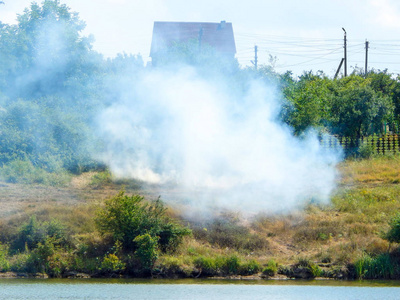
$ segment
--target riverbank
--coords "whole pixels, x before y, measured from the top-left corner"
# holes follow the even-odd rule
[[[193,220],[184,216],[177,205],[173,206],[167,203],[165,214],[171,222],[191,231],[191,235],[184,237],[176,249],[155,249],[151,266],[146,269],[138,261],[133,252],[118,245],[109,234],[102,234],[94,221],[99,208],[104,207],[104,200],[114,197],[123,188],[126,195],[142,195],[149,201],[156,200],[159,195],[168,199],[175,198],[175,203],[182,203],[189,196],[173,187],[150,186],[139,182],[115,180],[108,172],[84,173],[75,177],[66,186],[25,185],[5,182],[1,183],[0,230],[0,270],[4,272],[13,271],[18,274],[47,274],[51,277],[66,277],[70,274],[85,274],[91,277],[137,277],[174,278],[252,276],[263,278],[313,278],[320,277],[340,279],[371,278],[399,279],[400,275],[398,245],[385,239],[390,220],[400,211],[400,158],[396,155],[362,160],[346,160],[339,167],[338,187],[328,204],[308,203],[296,211],[277,215],[259,214],[249,218],[232,211],[204,220]]]

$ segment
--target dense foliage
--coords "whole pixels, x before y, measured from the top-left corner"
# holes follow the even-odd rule
[[[299,134],[311,128],[336,135],[350,137],[357,137],[375,134],[381,134],[385,132],[385,125],[390,126],[390,130],[394,131],[399,121],[397,112],[400,104],[397,99],[400,86],[399,78],[395,78],[385,71],[381,72],[371,71],[366,78],[356,72],[347,77],[336,79],[331,79],[321,72],[314,74],[310,72],[306,72],[295,81],[288,73],[282,75],[274,73],[268,68],[268,75],[261,74],[267,79],[272,78],[280,82],[280,87],[286,101],[283,106],[282,119],[293,128],[295,133]]]
[[[390,242],[393,243],[400,243],[400,214],[397,214],[390,222],[390,228],[388,232],[386,233],[384,237]]]
[[[110,233],[115,241],[120,241],[125,249],[135,251],[139,249],[140,242],[147,241],[150,245],[154,239],[160,250],[164,251],[171,250],[175,250],[179,244],[183,236],[190,234],[189,230],[174,223],[165,216],[165,207],[159,198],[153,203],[144,202],[144,197],[138,195],[128,196],[123,191],[115,196],[105,201],[105,207],[99,211],[96,219],[96,223],[99,229],[103,234]]]
[[[40,5],[34,2],[19,16],[17,25],[0,24],[0,167],[8,166],[13,160],[28,161],[35,167],[43,169],[48,172],[58,172],[63,169],[76,173],[99,165],[93,158],[93,149],[101,147],[100,141],[96,140],[92,124],[97,112],[111,100],[109,89],[117,76],[126,76],[132,70],[143,68],[140,56],[120,55],[113,59],[106,60],[99,54],[92,50],[92,38],[83,36],[82,31],[85,27],[84,22],[65,5],[57,1],[46,0]]]
[[[12,181],[22,180],[15,174],[9,176],[13,161],[27,162],[36,168],[52,173],[64,170],[76,173],[100,166],[93,157],[104,145],[97,137],[93,125],[99,110],[109,105],[122,96],[116,86],[134,88],[134,82],[144,72],[152,72],[152,68],[145,68],[140,56],[121,54],[113,59],[105,59],[92,48],[92,37],[82,36],[85,23],[65,5],[53,0],[46,0],[41,4],[33,3],[19,17],[16,25],[0,24],[0,172],[3,178]],[[337,135],[353,137],[385,132],[384,124],[389,124],[392,131],[396,128],[400,114],[400,80],[385,71],[371,71],[366,78],[355,71],[351,76],[335,80],[322,73],[306,72],[297,79],[289,72],[280,75],[274,71],[273,66],[261,66],[256,70],[249,68],[240,68],[236,60],[222,59],[210,46],[202,45],[201,52],[195,40],[185,44],[174,44],[169,51],[159,54],[157,68],[167,67],[172,68],[185,64],[194,65],[203,76],[225,76],[232,82],[232,89],[240,89],[250,78],[257,79],[278,87],[282,95],[281,120],[293,128],[294,133],[299,135],[311,128]],[[40,181],[44,179],[26,178],[21,181]]]

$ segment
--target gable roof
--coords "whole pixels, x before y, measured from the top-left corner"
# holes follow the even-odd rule
[[[233,31],[232,23],[228,23],[223,21],[219,23],[201,22],[154,22],[152,41],[150,55],[151,57],[158,52],[166,49],[171,46],[175,42],[186,42],[193,39],[201,39],[201,43],[207,44],[213,47],[218,52],[225,54],[235,55],[236,49]]]

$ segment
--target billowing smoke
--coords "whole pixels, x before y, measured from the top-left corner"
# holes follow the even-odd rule
[[[0,122],[1,167],[20,160],[51,172],[67,169],[77,173],[98,164],[92,158],[99,159],[107,165],[115,176],[136,179],[153,185],[150,190],[159,192],[163,199],[194,211],[213,212],[226,209],[250,212],[274,212],[290,209],[311,200],[327,201],[335,185],[335,165],[341,156],[321,148],[315,135],[311,132],[300,138],[294,137],[290,129],[279,121],[281,97],[275,88],[262,81],[240,78],[246,76],[243,70],[233,70],[233,62],[228,63],[219,57],[210,60],[207,56],[215,53],[203,45],[200,53],[197,41],[177,47],[157,64],[174,66],[174,70],[144,69],[140,59],[124,55],[106,61],[91,49],[90,38],[80,36],[84,25],[75,14],[56,1],[47,1],[41,7],[34,4],[20,17],[18,26],[1,25],[0,54]],[[176,67],[175,58],[202,67],[197,69],[189,67]],[[96,126],[97,140],[91,130],[93,115],[97,117]]]
[[[209,78],[199,75],[193,68],[185,67],[177,71],[153,70],[145,74],[129,88],[116,85],[119,99],[101,113],[98,119],[98,131],[106,146],[100,157],[117,177],[132,178],[159,185],[172,185],[184,193],[190,210],[214,211],[222,209],[236,210],[253,213],[262,211],[269,212],[285,211],[311,200],[327,201],[335,185],[336,171],[335,166],[340,158],[340,153],[321,148],[316,135],[310,132],[302,138],[294,137],[290,129],[278,120],[280,109],[280,96],[274,88],[256,80],[247,80],[240,89],[232,85],[232,81],[222,76]],[[163,200],[173,201],[174,197],[166,196],[161,193]]]

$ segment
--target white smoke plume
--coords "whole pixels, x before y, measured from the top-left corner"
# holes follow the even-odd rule
[[[316,135],[311,133],[301,139],[293,136],[290,128],[277,121],[280,108],[280,97],[275,89],[257,81],[248,81],[244,92],[237,92],[228,79],[205,78],[198,75],[194,69],[188,67],[175,71],[150,71],[128,89],[119,92],[120,98],[99,115],[99,133],[107,147],[100,157],[117,177],[132,178],[159,185],[173,184],[186,193],[186,198],[191,200],[189,209],[213,210],[220,209],[237,210],[243,212],[276,212],[291,209],[311,199],[327,202],[334,187],[337,174],[335,166],[340,159],[340,153],[321,148]],[[164,197],[161,191],[162,199],[169,201],[174,200]]]

